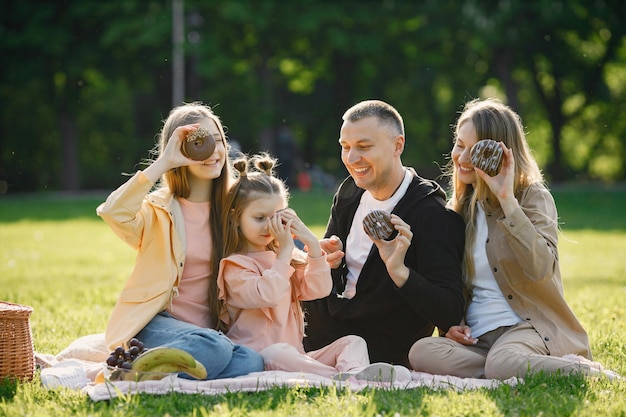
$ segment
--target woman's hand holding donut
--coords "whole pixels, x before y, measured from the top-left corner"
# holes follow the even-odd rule
[[[478,168],[474,167],[475,171],[487,185],[495,196],[497,197],[506,217],[510,213],[517,207],[518,203],[515,197],[514,192],[515,162],[513,155],[512,150],[508,148],[501,142],[498,143],[503,148],[502,162],[502,166],[498,174],[492,177]]]

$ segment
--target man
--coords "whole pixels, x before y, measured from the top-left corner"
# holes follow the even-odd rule
[[[461,263],[464,247],[464,224],[461,217],[445,207],[445,193],[436,182],[419,177],[413,169],[404,167],[401,158],[405,142],[403,120],[397,110],[383,101],[369,100],[358,103],[345,112],[340,134],[341,158],[350,175],[340,186],[334,197],[330,217],[322,244],[333,270],[333,292],[326,298],[304,303],[307,325],[304,341],[306,350],[318,349],[345,335],[357,334],[367,341],[371,362],[384,362],[408,366],[408,351],[416,340],[432,334],[436,325],[442,333],[460,322],[464,309]],[[391,214],[397,235],[388,241],[372,239],[365,232],[362,225],[363,217],[372,210],[383,210]]]

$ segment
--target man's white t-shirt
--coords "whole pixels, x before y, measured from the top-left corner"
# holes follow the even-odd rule
[[[411,182],[413,177],[409,171],[405,169],[405,175],[401,184],[394,194],[388,199],[383,201],[375,199],[369,191],[365,191],[362,196],[358,207],[355,213],[346,244],[345,259],[348,271],[347,276],[346,288],[342,294],[344,298],[353,298],[356,293],[356,288],[357,282],[364,264],[371,250],[373,243],[369,236],[365,232],[362,225],[364,217],[371,211],[376,210],[381,210],[391,213],[399,201],[405,194]]]

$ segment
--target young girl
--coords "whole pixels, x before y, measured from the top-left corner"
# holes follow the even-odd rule
[[[463,324],[450,327],[444,337],[425,338],[417,341],[408,353],[413,370],[464,377],[508,378],[514,376],[523,377],[529,372],[554,372],[617,376],[591,360],[591,354],[586,332],[564,299],[557,248],[558,234],[558,218],[554,200],[545,185],[540,171],[527,143],[520,117],[510,108],[497,100],[475,100],[467,103],[457,122],[450,166],[452,193],[450,206],[464,217],[466,224],[465,270],[468,299],[468,305]],[[497,141],[503,152],[502,167],[493,177],[474,166],[471,159],[471,147],[485,138]]]
[[[208,107],[195,102],[174,108],[165,122],[160,134],[158,158],[144,170],[137,173],[109,196],[105,202],[97,208],[97,214],[103,218],[120,238],[138,251],[135,267],[111,314],[105,336],[110,349],[125,344],[135,336],[147,347],[166,346],[179,348],[189,352],[207,368],[207,379],[234,377],[263,369],[262,357],[252,349],[235,345],[219,331],[212,329],[219,327],[219,303],[216,286],[217,265],[222,251],[220,234],[222,217],[217,204],[223,200],[232,182],[224,131],[220,120]],[[182,155],[181,148],[185,136],[199,128],[206,128],[216,140],[216,147],[212,155],[203,161],[193,161]],[[160,183],[154,191],[149,192],[160,179]]]
[[[293,210],[287,208],[288,196],[285,184],[274,176],[272,171],[276,161],[264,153],[251,158],[258,171],[248,173],[248,160],[244,158],[236,161],[233,166],[240,173],[225,202],[224,213],[228,213],[224,231],[224,257],[220,263],[220,270],[218,278],[219,294],[225,305],[221,318],[230,326],[227,334],[233,341],[250,347],[260,352],[264,359],[266,369],[314,373],[322,376],[343,379],[352,375],[359,379],[385,381],[392,381],[401,370],[382,363],[370,365],[365,340],[358,336],[346,336],[319,350],[305,353],[303,346],[304,322],[300,301],[316,299],[327,296],[332,286],[330,270],[317,238],[298,217]],[[308,247],[308,254],[295,247],[294,236]],[[405,367],[402,378],[410,378]]]

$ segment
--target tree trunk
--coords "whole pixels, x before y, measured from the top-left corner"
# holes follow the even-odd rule
[[[500,48],[495,51],[493,65],[494,65],[497,76],[503,84],[505,93],[507,98],[507,104],[518,113],[519,111],[519,105],[517,96],[518,90],[516,83],[511,76],[512,70],[512,54],[510,49],[506,48]]]
[[[560,140],[564,123],[562,116],[561,118],[560,110],[555,110],[553,111],[549,109],[548,112],[551,116],[550,118],[552,131],[552,141],[551,145],[553,156],[552,162],[548,164],[548,172],[550,175],[553,182],[561,182],[567,179],[566,176],[566,170],[564,164],[562,150]]]
[[[79,166],[77,144],[77,137],[75,124],[73,118],[63,111],[59,116],[63,145],[62,151],[63,153],[63,162],[61,183],[64,191],[77,191],[79,188]]]
[[[275,142],[275,111],[274,92],[272,72],[268,66],[269,56],[271,56],[266,50],[261,53],[262,58],[258,73],[261,95],[260,100],[261,110],[261,122],[259,138],[259,143],[261,150],[269,152],[273,155],[276,155]]]

